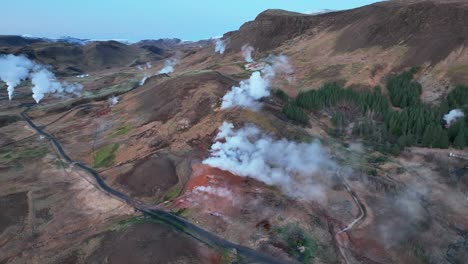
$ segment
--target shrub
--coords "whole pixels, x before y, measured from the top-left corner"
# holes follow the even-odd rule
[[[276,97],[277,97],[283,101],[287,102],[289,100],[289,96],[282,90],[278,89],[276,89],[274,93]]]

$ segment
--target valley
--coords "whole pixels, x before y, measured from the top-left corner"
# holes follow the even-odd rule
[[[414,0],[381,2],[355,9],[314,14],[305,14],[279,10],[267,10],[235,31],[225,33],[221,38],[193,42],[174,39],[146,40],[131,44],[114,41],[91,41],[78,43],[0,35],[0,92],[0,263],[347,263],[435,263],[462,264],[468,260],[468,136],[468,30],[468,6],[465,1]]]

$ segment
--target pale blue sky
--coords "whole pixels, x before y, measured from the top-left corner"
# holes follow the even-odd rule
[[[335,10],[348,9],[369,4],[378,1],[366,0],[329,0],[325,1],[311,0],[195,0],[2,0],[1,11],[0,35],[13,34],[17,35],[28,34],[34,36],[56,37],[63,36],[72,36],[81,38],[104,39],[121,39],[136,40],[175,37],[187,40],[198,40],[221,35],[226,32],[236,29],[245,22],[254,19],[257,14],[266,9],[277,8],[300,12],[304,12],[323,9],[331,9]]]

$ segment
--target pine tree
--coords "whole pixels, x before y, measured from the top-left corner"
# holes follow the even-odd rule
[[[428,125],[430,126],[427,126],[424,133],[422,138],[422,142],[421,142],[423,146],[427,147],[431,147],[432,149],[435,136],[434,132],[434,128],[432,125]]]
[[[461,127],[461,122],[456,122],[452,124],[451,124],[449,128],[448,129],[448,134],[450,142],[454,142],[456,137],[457,137],[460,131]]]
[[[466,135],[465,137],[466,132],[466,128],[465,126],[461,126],[461,127],[458,134],[455,138],[453,144],[454,147],[461,149],[465,148],[467,144],[466,141]]]
[[[303,110],[299,107],[292,103],[288,103],[283,107],[282,112],[290,119],[296,121],[302,124],[308,124],[308,117]]]
[[[435,147],[445,149],[449,147],[449,139],[447,131],[441,128],[438,134],[439,134],[439,137],[435,145],[434,145]]]

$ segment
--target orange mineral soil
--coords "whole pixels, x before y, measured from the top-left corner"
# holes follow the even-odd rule
[[[197,211],[213,215],[226,216],[234,216],[239,214],[245,197],[250,195],[262,192],[260,183],[250,178],[237,176],[227,171],[201,164],[194,164],[192,167],[192,176],[186,185],[183,193],[172,205],[173,208],[197,208]]]

